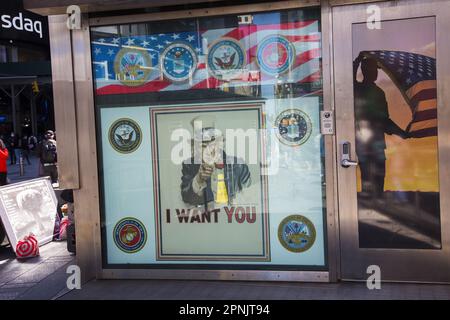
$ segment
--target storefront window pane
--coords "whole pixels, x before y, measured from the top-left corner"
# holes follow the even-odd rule
[[[326,269],[325,230],[324,151],[319,121],[322,99],[320,8],[165,21],[91,28],[93,70],[95,86],[101,176],[104,265],[127,265],[134,267],[182,264],[189,267],[277,268]]]

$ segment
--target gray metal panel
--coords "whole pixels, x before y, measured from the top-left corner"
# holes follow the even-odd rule
[[[216,2],[222,0],[169,0],[159,1],[137,0],[131,0],[127,1],[119,0],[107,0],[109,1],[101,0],[23,0],[24,8],[30,11],[43,15],[53,15],[66,13],[66,8],[71,5],[79,5],[82,9],[83,13],[104,11],[107,4],[107,11],[157,7],[170,6],[207,2]]]
[[[324,135],[325,151],[326,206],[327,242],[327,254],[330,277],[330,281],[335,282],[339,277],[339,267],[340,263],[339,246],[339,230],[337,192],[336,145],[334,135]],[[333,72],[332,49],[331,45],[332,41],[332,31],[331,8],[327,0],[321,0],[321,22],[322,54],[323,101],[323,106],[324,110],[335,110],[333,97],[334,93],[333,81]]]
[[[78,157],[76,127],[75,98],[72,65],[72,57],[70,31],[66,25],[66,15],[49,16],[49,33],[52,40],[50,43],[53,89],[54,103],[55,123],[58,142],[58,166],[60,187],[64,189],[77,189],[79,185]]]
[[[283,1],[254,4],[250,4],[235,6],[198,9],[155,13],[151,13],[128,15],[109,17],[98,17],[90,19],[90,26],[113,25],[128,23],[135,23],[153,21],[171,20],[175,19],[223,15],[232,14],[278,10],[282,10],[320,5],[320,0],[290,0],[288,1]]]
[[[88,25],[84,24],[81,29],[72,31],[72,42],[77,118],[77,130],[80,171],[80,189],[74,191],[75,209],[77,265],[81,268],[83,282],[95,277],[98,270],[101,266],[100,221],[97,156],[94,100],[91,64],[90,37]],[[87,22],[87,18],[82,20]]]
[[[436,16],[437,28],[436,35],[438,63],[437,67],[438,99],[440,188],[442,243],[442,250],[371,249],[359,249],[356,191],[356,172],[355,168],[343,169],[340,165],[338,170],[339,192],[339,202],[342,279],[363,279],[367,277],[366,267],[373,264],[380,265],[383,280],[426,282],[450,282],[450,200],[448,196],[450,192],[450,91],[444,89],[450,87],[450,80],[448,76],[450,68],[448,33],[450,29],[450,10],[443,9],[444,5],[450,8],[450,0],[434,0],[425,2],[416,0],[379,3],[383,20],[390,20],[430,16]],[[353,5],[333,8],[333,35],[335,70],[335,92],[337,135],[337,141],[355,141],[353,99],[352,52],[351,36],[353,23],[365,23],[367,18],[366,5]],[[352,153],[355,154],[354,143]]]
[[[329,282],[329,277],[328,272],[324,271],[319,272],[309,271],[286,271],[244,270],[170,270],[160,269],[146,270],[124,269],[104,269],[101,278],[106,279],[187,279],[210,280],[228,280],[251,281],[292,281],[315,282]]]

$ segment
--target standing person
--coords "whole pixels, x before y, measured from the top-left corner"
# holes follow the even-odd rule
[[[29,159],[30,149],[29,150],[29,145],[28,143],[29,139],[27,134],[25,134],[21,139],[21,150],[23,157],[27,161],[28,165],[31,165],[31,163]]]
[[[17,163],[16,150],[18,147],[18,140],[16,134],[13,132],[11,132],[9,139],[7,142],[8,150],[9,148],[10,159],[10,163],[11,165],[15,165]]]
[[[37,140],[36,136],[35,136],[32,134],[31,134],[28,139],[28,148],[32,156],[33,154],[34,156],[34,152],[37,146],[38,141]]]
[[[58,179],[57,162],[57,147],[56,142],[54,139],[54,134],[52,130],[47,130],[43,139],[38,146],[38,154],[41,163],[43,167],[43,172],[42,176],[50,176],[52,183],[57,183]]]
[[[7,183],[7,161],[9,154],[8,150],[5,145],[3,141],[3,140],[0,139],[0,186],[6,185]]]

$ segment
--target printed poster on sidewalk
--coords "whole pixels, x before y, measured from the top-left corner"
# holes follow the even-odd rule
[[[57,212],[57,200],[49,178],[39,178],[9,185],[0,188],[0,217],[8,236],[9,241],[14,251],[18,241],[32,233],[35,235],[40,246],[52,241],[54,233],[55,220]]]

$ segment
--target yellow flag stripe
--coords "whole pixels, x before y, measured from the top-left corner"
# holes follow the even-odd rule
[[[411,98],[415,96],[418,93],[423,90],[432,89],[436,89],[437,87],[437,81],[435,80],[426,80],[418,83],[406,91],[406,95]]]
[[[410,132],[424,129],[437,127],[437,119],[430,119],[432,120],[427,120],[414,123],[411,125]]]

